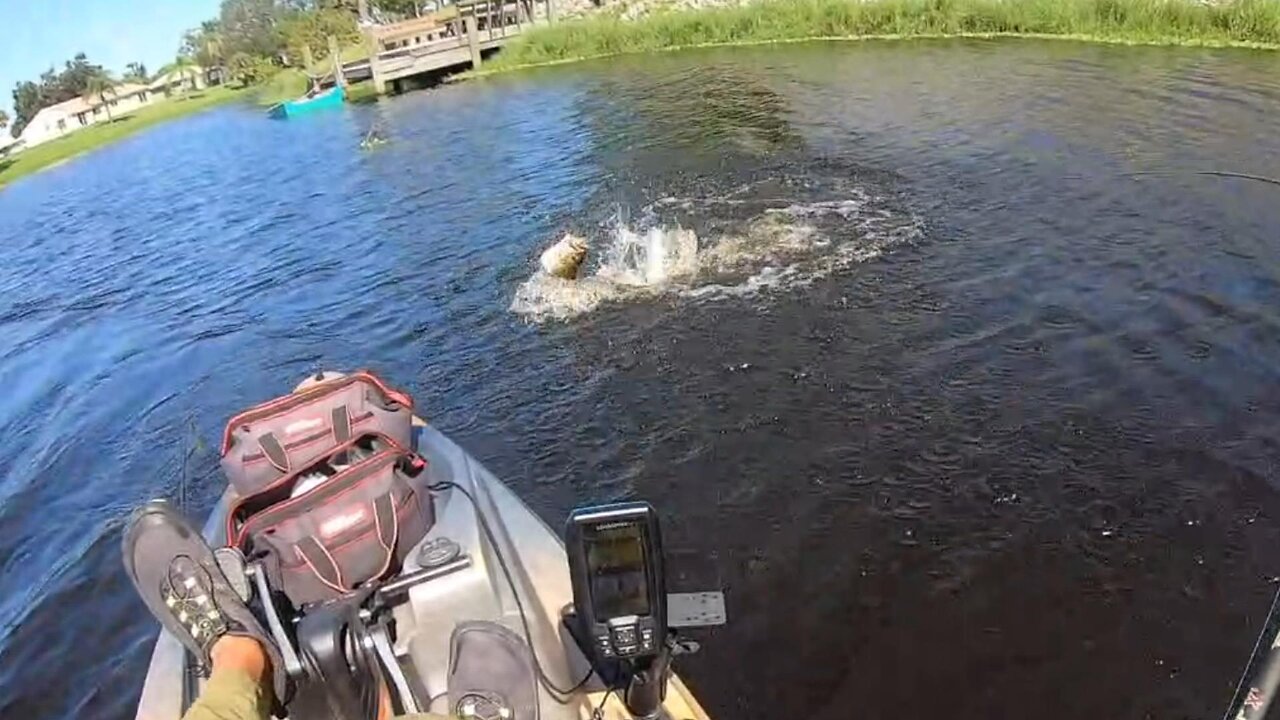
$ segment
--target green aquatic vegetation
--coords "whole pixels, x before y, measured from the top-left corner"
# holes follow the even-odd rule
[[[625,0],[607,12],[534,30],[517,39],[484,68],[484,73],[596,57],[704,46],[771,43],[818,39],[900,38],[987,36],[1055,37],[1121,43],[1280,48],[1280,0],[1228,0],[1224,2],[1199,2],[1195,0],[842,0],[766,0],[742,6],[684,10],[661,6],[637,19],[623,19],[628,7]]]

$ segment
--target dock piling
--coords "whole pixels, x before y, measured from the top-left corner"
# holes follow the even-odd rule
[[[478,69],[481,65],[482,60],[481,56],[479,34],[477,25],[478,17],[474,10],[474,6],[472,6],[472,14],[466,18],[467,34],[467,39],[470,52],[471,64],[473,70]]]

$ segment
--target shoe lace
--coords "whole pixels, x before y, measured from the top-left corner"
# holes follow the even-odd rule
[[[171,561],[160,588],[161,595],[170,612],[200,646],[207,651],[216,640],[227,632],[228,626],[226,618],[218,607],[211,590],[213,586],[212,578],[205,568],[188,556],[180,554]]]

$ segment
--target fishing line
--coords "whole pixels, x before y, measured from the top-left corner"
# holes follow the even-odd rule
[[[1164,171],[1140,171],[1121,173],[1120,177],[1140,177],[1144,176],[1165,177],[1184,175],[1194,175],[1244,179],[1280,186],[1280,179],[1257,175],[1227,171],[1210,170],[1192,171],[1168,170]]]
[[[182,439],[181,452],[182,456],[180,470],[180,478],[178,504],[179,511],[184,515],[186,514],[187,498],[186,486],[187,486],[188,463],[189,457],[188,445],[189,433],[184,433]]]
[[[206,447],[199,435],[199,431],[193,416],[188,416],[186,423],[187,430],[182,436],[179,491],[178,498],[178,507],[181,512],[186,513],[188,500],[189,462],[193,456],[203,451]]]

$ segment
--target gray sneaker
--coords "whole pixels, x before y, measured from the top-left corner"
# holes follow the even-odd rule
[[[125,527],[122,546],[124,566],[140,597],[165,629],[177,638],[195,657],[205,673],[211,668],[210,650],[218,638],[229,634],[257,639],[271,659],[275,696],[281,705],[288,700],[289,688],[287,674],[277,647],[237,590],[225,577],[212,550],[198,531],[175,509],[165,501],[152,501],[134,511]]]

